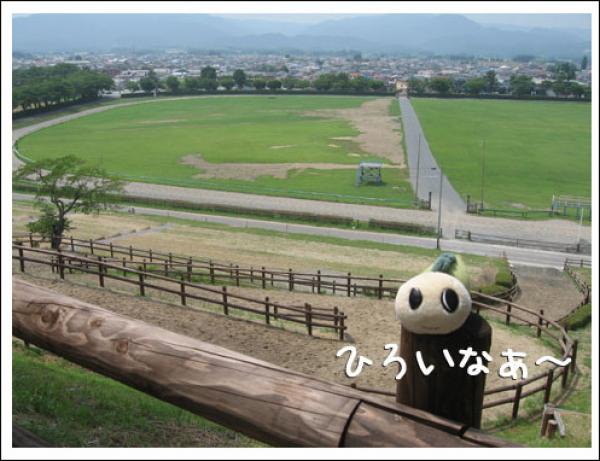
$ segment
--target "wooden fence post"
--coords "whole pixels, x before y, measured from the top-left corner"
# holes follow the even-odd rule
[[[265,297],[265,318],[266,324],[270,324],[270,317],[269,300],[269,296]]]
[[[321,294],[321,271],[319,270],[317,270],[317,293],[320,294]]]
[[[305,315],[307,327],[308,335],[312,337],[312,308],[310,304],[306,303],[305,304]]]
[[[147,266],[146,259],[143,259],[143,265],[144,277],[145,277],[147,270]]]
[[[126,265],[126,258],[124,255],[122,259],[123,273],[123,277],[125,277],[127,276]]]
[[[522,390],[522,385],[521,383],[517,383],[515,391],[515,396],[513,402],[512,414],[512,418],[513,420],[517,418],[518,417],[518,413],[520,402]]]
[[[150,249],[148,250],[149,260],[151,262],[153,262],[153,254],[152,249]]]
[[[222,286],[222,291],[223,303],[224,313],[227,317],[228,313],[228,301],[227,290],[226,286]]]
[[[561,386],[564,390],[565,389],[567,385],[568,375],[569,365],[562,367],[562,373]]]
[[[289,291],[293,291],[294,287],[294,280],[293,273],[291,268],[290,267],[288,271],[289,287]]]
[[[576,370],[577,348],[578,350],[578,339],[574,340],[573,347],[571,355],[571,372],[575,372]]]
[[[75,249],[73,236],[70,236],[70,241],[71,251],[74,252],[75,252]]]
[[[265,289],[266,287],[265,269],[264,265],[261,269],[261,276],[262,288]]]
[[[351,274],[352,273],[348,272],[347,277],[347,296],[350,297],[351,295]]]
[[[544,313],[544,309],[540,309],[540,314],[538,318],[538,323],[537,330],[535,334],[538,338],[541,336],[542,336],[542,327],[544,324],[544,319],[543,321]]]
[[[341,315],[339,321],[339,328],[340,326],[339,333],[339,338],[342,342],[344,340],[345,330],[345,320],[346,316],[342,313],[340,313]]]
[[[164,267],[165,277],[168,277],[169,275],[169,267],[168,262],[166,259],[164,262]]]
[[[209,261],[209,272],[211,284],[214,284],[215,282],[215,276],[214,265],[212,261]]]
[[[336,279],[333,279],[332,284],[332,294],[335,295],[336,293]]]
[[[406,375],[397,384],[395,401],[480,429],[486,376],[484,372],[474,376],[468,375],[465,371],[469,365],[476,363],[476,358],[471,357],[464,368],[449,365],[442,351],[446,348],[452,357],[460,357],[459,350],[471,347],[480,353],[484,351],[489,352],[491,344],[492,329],[487,321],[482,317],[472,312],[459,330],[443,335],[422,335],[413,333],[401,327],[399,355],[406,361]],[[427,365],[434,365],[434,372],[426,377],[422,372],[416,357],[417,350],[421,352],[423,360]]]
[[[383,275],[381,274],[379,275],[378,288],[378,299],[382,299],[383,293]]]
[[[138,271],[140,271],[139,275],[139,282],[140,292],[140,296],[145,296],[144,276],[144,275],[141,271],[142,271],[142,267],[140,266],[138,266]]]
[[[131,245],[129,247],[129,253],[130,261],[134,260],[133,259],[133,249]]]
[[[250,268],[250,283],[253,284],[254,282],[254,270],[252,266]]]
[[[185,276],[181,275],[180,290],[181,304],[186,307],[186,295],[185,288],[184,277]]]
[[[335,305],[333,310],[334,318],[334,325],[335,331],[337,334],[338,320],[338,307],[336,306]]]
[[[33,248],[33,234],[31,231],[29,234],[29,239],[30,247]]]
[[[187,277],[187,281],[190,282],[191,282],[192,276],[192,258],[190,257],[186,265]]]
[[[19,247],[18,251],[19,259],[19,264],[20,272],[25,272],[24,258],[24,254],[22,246],[23,245],[22,242],[19,242]]]
[[[552,386],[553,384],[553,375],[554,371],[555,370],[551,369],[548,371],[547,378],[544,393],[544,404],[548,403],[550,399]]]
[[[64,257],[61,252],[60,248],[57,249],[58,255],[58,266],[60,277],[60,278],[64,280]]]
[[[169,266],[172,270],[173,264],[173,257],[171,252],[170,251],[168,256],[169,260]]]
[[[512,307],[508,302],[506,305],[506,318],[505,322],[507,326],[508,325],[510,324],[510,320],[511,316],[510,317],[511,307]]]
[[[102,261],[102,257],[100,256],[98,256],[98,270],[99,282],[99,286],[104,288],[104,271]]]
[[[235,270],[236,282],[236,286],[240,287],[240,280],[239,265],[235,265]]]
[[[315,291],[315,279],[314,275],[311,279],[311,292],[314,293]]]
[[[274,274],[272,271],[270,274],[270,284],[273,288],[274,284]]]
[[[115,257],[114,256],[113,242],[109,242],[110,254],[111,258]]]
[[[94,255],[94,250],[93,239],[91,239],[89,240],[90,254],[93,255]]]

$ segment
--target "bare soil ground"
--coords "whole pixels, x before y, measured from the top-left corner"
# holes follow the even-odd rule
[[[546,268],[535,268],[519,266],[514,269],[523,293],[517,301],[518,304],[537,310],[543,309],[546,317],[553,320],[558,320],[579,304],[583,296],[577,289],[573,281],[563,272],[556,269]]]
[[[105,289],[96,288],[97,280],[94,276],[67,274],[67,281],[61,281],[51,273],[48,267],[29,264],[26,274],[14,273],[19,277],[64,294],[97,304],[108,309],[193,337],[295,370],[344,384],[354,382],[358,385],[394,391],[395,387],[395,367],[382,368],[381,364],[386,356],[385,343],[398,343],[400,327],[394,318],[393,301],[361,298],[346,298],[279,291],[266,291],[250,288],[231,288],[231,292],[256,297],[268,295],[278,302],[291,303],[309,302],[317,307],[332,307],[336,305],[347,314],[348,336],[344,342],[326,338],[326,332],[316,332],[323,337],[311,337],[300,330],[271,327],[245,319],[237,319],[206,311],[206,306],[191,302],[187,308],[177,305],[177,297],[152,291],[146,299],[135,295],[136,287],[107,278]],[[488,388],[509,384],[510,380],[500,378],[496,372],[503,361],[500,352],[509,347],[528,354],[525,360],[531,374],[536,373],[543,368],[534,365],[535,358],[553,352],[530,335],[517,335],[497,324],[493,324],[492,360],[486,384]],[[373,366],[365,370],[357,379],[351,380],[344,376],[345,358],[336,358],[335,354],[338,349],[349,342],[355,343],[359,354],[370,357],[374,362]],[[489,422],[510,412],[510,404],[484,410],[484,421]],[[511,396],[510,392],[493,395],[490,400]]]
[[[363,103],[359,108],[345,109],[326,109],[306,112],[302,114],[311,116],[341,118],[348,121],[360,134],[355,137],[341,137],[333,139],[346,140],[356,141],[365,152],[388,159],[394,164],[405,167],[405,158],[402,145],[401,125],[397,117],[389,116],[389,109],[390,99],[382,98]]]
[[[186,156],[181,158],[181,163],[200,169],[202,173],[194,175],[195,178],[204,179],[218,178],[225,179],[234,179],[253,180],[260,176],[270,176],[280,179],[285,179],[291,170],[321,169],[319,170],[355,169],[357,165],[352,165],[325,163],[280,163],[266,164],[244,163],[210,163],[204,160],[200,154]],[[283,148],[289,146],[272,146],[272,148]]]

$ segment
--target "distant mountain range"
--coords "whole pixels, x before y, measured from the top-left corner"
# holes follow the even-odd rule
[[[291,22],[231,18],[200,14],[40,14],[13,18],[13,50],[23,52],[79,51],[105,51],[119,48],[140,49],[186,48],[191,49],[251,51],[256,50],[338,51],[349,50],[395,54],[423,54],[509,57],[525,54],[551,58],[579,58],[591,51],[591,31],[580,28],[529,28],[521,26],[483,25],[461,15],[406,14],[366,15],[324,21],[314,24]]]

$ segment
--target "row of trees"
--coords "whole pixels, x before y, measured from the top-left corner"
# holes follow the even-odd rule
[[[244,71],[240,69],[236,70],[232,75],[218,77],[215,69],[208,66],[202,69],[199,77],[187,77],[180,79],[174,76],[169,76],[162,82],[152,70],[138,82],[131,81],[127,83],[126,88],[131,91],[141,90],[148,93],[162,89],[166,89],[173,93],[183,92],[214,91],[221,87],[230,90],[234,88],[242,89],[249,86],[259,90],[278,90],[284,88],[288,90],[313,88],[318,91],[366,92],[371,91],[385,91],[385,83],[380,80],[367,79],[361,76],[352,79],[347,73],[332,73],[322,74],[313,82],[293,77],[287,77],[282,79],[257,77],[253,78],[248,77]]]
[[[24,69],[13,70],[13,88],[12,105],[13,109],[20,107],[24,110],[46,108],[52,105],[96,99],[100,91],[112,88],[115,84],[110,76],[87,68],[81,69],[77,65],[63,63],[54,66],[32,67]]]
[[[488,71],[484,76],[467,79],[453,79],[445,77],[434,77],[430,79],[419,79],[413,78],[408,81],[408,90],[410,94],[420,95],[428,93],[433,93],[442,95],[453,94],[466,94],[476,96],[483,93],[490,94],[504,94],[509,93],[516,96],[526,96],[538,91],[545,92],[550,89],[557,95],[562,97],[573,96],[579,98],[589,98],[591,93],[590,87],[569,80],[574,77],[573,69],[569,67],[559,67],[552,71],[556,81],[545,80],[540,85],[536,85],[530,76],[517,74],[510,77],[508,88],[500,86],[495,71]]]

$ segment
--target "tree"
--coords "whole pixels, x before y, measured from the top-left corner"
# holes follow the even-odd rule
[[[369,84],[370,88],[374,91],[381,91],[385,89],[386,85],[384,81],[376,79],[372,79],[374,80],[370,80]]]
[[[193,77],[185,77],[184,82],[184,87],[186,91],[195,92],[201,87],[199,78]]]
[[[574,80],[576,74],[577,68],[575,64],[568,62],[561,62],[549,67],[549,69],[552,75],[555,80]]]
[[[588,59],[587,55],[585,55],[582,57],[580,69],[582,70],[586,70],[588,66]]]
[[[130,80],[126,82],[125,88],[131,92],[134,92],[139,90],[140,88],[139,83],[135,81],[131,80]]]
[[[220,78],[220,85],[226,88],[228,91],[232,89],[235,84],[234,78],[227,76]]]
[[[297,79],[293,77],[287,77],[282,80],[283,87],[288,90],[293,90],[297,85]]]
[[[426,82],[420,80],[413,77],[409,79],[407,83],[408,85],[408,93],[411,94],[422,94],[425,92],[426,86]]]
[[[486,84],[485,88],[488,93],[492,93],[496,91],[498,86],[498,82],[496,72],[492,70],[489,71],[485,73],[485,80]]]
[[[473,95],[478,95],[486,88],[487,82],[484,78],[477,77],[468,80],[465,82],[464,89],[468,94]]]
[[[516,74],[511,76],[509,81],[511,92],[514,95],[521,96],[526,95],[530,95],[534,87],[532,77],[525,75]]]
[[[254,86],[256,90],[263,90],[266,86],[266,81],[263,79],[255,79],[253,82],[253,86]]]
[[[217,80],[217,73],[215,68],[208,66],[207,66],[201,69],[201,76],[200,74],[201,79]]]
[[[216,91],[218,88],[218,83],[216,80],[205,78],[200,78],[199,83],[199,87],[204,89],[207,91]]]
[[[240,90],[243,88],[247,80],[247,78],[245,73],[242,69],[238,69],[234,71],[233,75],[233,79]]]
[[[43,213],[38,220],[28,224],[29,231],[41,234],[50,240],[53,249],[58,249],[62,241],[64,232],[70,228],[68,214],[77,212],[87,214],[100,212],[101,208],[105,207],[111,193],[120,192],[123,186],[122,182],[111,176],[102,168],[85,165],[84,161],[77,157],[71,155],[58,158],[40,160],[21,166],[15,173],[15,179],[32,179],[38,184],[35,195],[36,205]]]
[[[276,79],[272,79],[267,82],[267,85],[270,90],[278,90],[282,87],[282,83],[280,80]]]
[[[180,87],[180,80],[176,77],[172,75],[167,78],[165,82],[167,87],[171,93],[177,93]]]
[[[429,87],[434,91],[441,94],[446,94],[450,91],[451,83],[448,78],[440,77],[433,77],[429,82]]]
[[[141,78],[139,82],[140,87],[143,91],[147,93],[155,91],[160,87],[160,82],[155,72],[151,70],[146,77]]]

